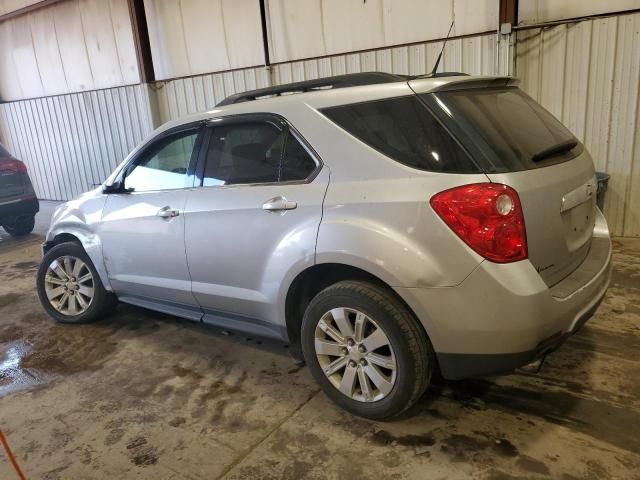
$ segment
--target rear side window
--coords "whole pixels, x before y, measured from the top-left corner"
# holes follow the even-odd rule
[[[314,171],[317,165],[313,159],[307,151],[290,131],[287,135],[282,161],[282,164],[280,177],[280,181],[299,181],[307,179]]]
[[[317,166],[314,160],[291,132],[287,129],[280,129],[268,122],[247,122],[249,123],[224,125],[213,128],[207,151],[202,186],[236,185],[243,184],[258,184],[306,180],[315,170]]]
[[[438,172],[465,173],[478,172],[478,168],[465,152],[418,98],[414,96],[409,96],[347,105],[323,109],[322,113],[335,123],[360,140],[385,155],[407,166],[422,170]]]
[[[451,129],[460,134],[461,141],[469,142],[481,150],[493,171],[506,172],[532,169],[569,160],[581,152],[582,147],[572,133],[549,112],[518,88],[514,87],[499,88],[455,90],[422,95],[427,104],[436,103],[435,111],[440,111],[444,122],[453,122]]]
[[[207,153],[203,182],[203,186],[209,186],[277,182],[283,145],[283,136],[281,131],[273,125],[267,122],[261,123],[232,124],[227,126],[220,126],[213,129]]]

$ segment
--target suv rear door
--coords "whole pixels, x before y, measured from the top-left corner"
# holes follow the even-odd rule
[[[193,294],[205,312],[204,322],[276,337],[281,335],[282,320],[277,310],[277,299],[282,285],[291,271],[299,271],[314,263],[316,237],[322,214],[322,205],[329,175],[295,131],[279,117],[265,114],[220,118],[212,122],[199,161],[200,186],[189,193],[186,209],[186,247]]]
[[[547,111],[514,85],[514,80],[498,79],[475,83],[464,80],[419,96],[433,110],[468,149],[492,182],[507,184],[518,192],[522,204],[525,221],[529,259],[549,286],[556,284],[578,267],[589,251],[596,214],[596,179],[592,159],[584,147],[569,130]]]

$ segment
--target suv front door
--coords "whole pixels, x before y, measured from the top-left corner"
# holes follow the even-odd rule
[[[202,314],[191,292],[191,282],[187,266],[184,238],[184,210],[189,188],[193,186],[193,173],[202,129],[201,125],[192,125],[165,133],[150,142],[124,170],[120,193],[109,193],[103,212],[99,233],[102,242],[104,259],[112,287],[122,301],[177,314],[199,320]]]
[[[293,271],[300,271],[314,263],[316,235],[321,220],[323,199],[328,183],[329,174],[295,132],[281,118],[268,115],[249,115],[213,121],[203,146],[199,169],[200,187],[190,192],[187,202],[185,240],[193,293],[204,311],[203,321],[228,328],[237,328],[265,336],[280,337],[285,322],[277,310],[277,299],[281,286],[292,280],[286,277]]]

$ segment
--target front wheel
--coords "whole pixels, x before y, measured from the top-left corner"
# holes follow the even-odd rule
[[[81,245],[73,242],[67,242],[54,246],[44,256],[37,273],[37,288],[40,302],[49,315],[59,322],[68,323],[82,323],[92,321],[102,317],[110,313],[117,302],[113,294],[105,290],[93,264]]]
[[[6,224],[3,226],[7,233],[14,237],[18,237],[25,236],[31,233],[35,226],[35,216],[30,216],[28,217],[19,217],[9,224]]]
[[[399,415],[415,403],[427,388],[433,371],[435,357],[429,340],[411,312],[390,291],[376,285],[354,281],[342,281],[323,290],[311,301],[304,315],[301,336],[304,357],[314,377],[329,397],[337,404],[356,415],[377,420],[390,418]]]

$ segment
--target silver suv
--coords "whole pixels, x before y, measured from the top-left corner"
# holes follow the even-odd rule
[[[610,279],[611,245],[606,222],[596,205],[596,181],[592,159],[581,143],[549,113],[520,90],[513,78],[458,76],[413,78],[374,73],[342,76],[248,92],[228,98],[211,111],[166,124],[132,152],[102,186],[59,208],[53,218],[37,280],[40,301],[51,316],[62,322],[84,322],[103,316],[119,301],[232,330],[272,337],[299,345],[310,370],[328,396],[350,412],[380,420],[402,413],[422,395],[436,369],[446,380],[506,372],[546,356],[590,317],[605,294]]]

